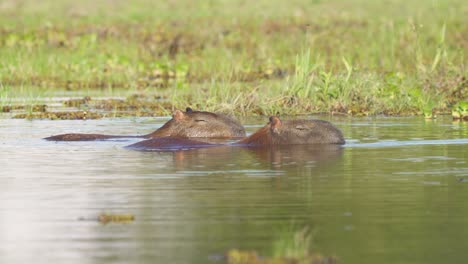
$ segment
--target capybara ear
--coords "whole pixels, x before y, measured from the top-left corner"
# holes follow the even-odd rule
[[[273,131],[274,132],[278,132],[278,129],[281,127],[282,123],[280,119],[276,116],[271,116],[269,119],[270,123],[269,121],[270,126]]]
[[[189,113],[193,112],[192,108],[188,107],[186,109],[187,114],[188,113]]]
[[[174,111],[173,115],[173,119],[177,121],[182,120],[184,118],[184,114],[180,109],[179,111],[178,109]]]

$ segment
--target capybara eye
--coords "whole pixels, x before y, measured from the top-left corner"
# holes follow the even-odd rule
[[[302,126],[298,126],[294,127],[298,130],[302,130],[300,131],[305,130],[306,130],[306,127]]]
[[[197,119],[194,121],[199,122],[206,122],[206,120],[201,119]]]

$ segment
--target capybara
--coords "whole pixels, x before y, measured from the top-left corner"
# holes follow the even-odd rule
[[[281,120],[275,116],[271,116],[266,126],[260,129],[250,136],[239,141],[235,144],[242,145],[253,146],[276,145],[309,144],[345,144],[345,141],[341,131],[328,121],[320,120]]]
[[[255,147],[256,146],[277,146],[286,145],[309,144],[336,144],[341,145],[346,143],[341,131],[328,121],[318,120],[289,120],[281,121],[277,116],[272,116],[266,125],[248,137],[231,144],[233,146]],[[219,146],[219,144],[212,144],[193,140],[187,141],[180,141],[176,138],[167,143],[161,140],[161,138],[157,138],[142,141],[126,147],[140,150],[149,149],[157,150],[160,149],[176,149],[179,145],[179,149],[190,148],[197,148],[211,146]],[[166,143],[168,147],[165,147]]]
[[[91,134],[73,133],[57,135],[45,138],[46,140],[55,141],[84,141],[99,140],[115,138],[145,138],[147,139],[159,137],[171,137],[194,138],[238,138],[245,137],[245,131],[242,125],[235,120],[225,115],[202,111],[194,111],[190,108],[186,108],[186,112],[179,110],[175,110],[171,119],[158,129],[150,134],[133,136],[117,135]]]

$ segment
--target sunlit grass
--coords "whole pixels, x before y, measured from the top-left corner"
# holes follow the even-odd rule
[[[282,231],[279,238],[274,241],[272,249],[273,253],[273,257],[287,257],[301,259],[306,257],[311,254],[312,243],[312,239],[313,239],[311,230],[307,227],[303,227],[302,229],[298,229],[293,224],[290,227]]]
[[[54,92],[73,91],[85,96],[98,91],[108,95],[124,90],[143,93],[156,93],[168,96],[178,106],[195,106],[201,109],[225,111],[239,115],[264,114],[298,114],[322,112],[358,115],[385,114],[420,114],[432,112],[449,112],[451,106],[468,96],[464,51],[468,48],[468,24],[464,0],[433,1],[393,0],[387,2],[358,0],[348,1],[257,1],[250,3],[242,1],[156,1],[140,0],[135,2],[89,1],[80,2],[49,0],[40,3],[26,0],[20,6],[17,1],[8,1],[0,7],[0,83],[9,87],[8,97],[17,96],[17,87]]]
[[[231,249],[226,254],[226,262],[229,264],[281,264],[293,263],[302,264],[310,263],[325,264],[338,263],[338,258],[334,256],[324,256],[313,249],[313,234],[307,226],[300,228],[294,224],[290,224],[279,231],[276,239],[275,239],[271,248],[272,254],[262,255],[253,250],[245,250]]]

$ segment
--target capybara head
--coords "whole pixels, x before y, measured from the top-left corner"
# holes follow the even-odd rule
[[[272,116],[266,126],[265,126],[250,136],[240,141],[239,144],[254,145],[276,145],[299,144],[344,144],[345,141],[341,131],[329,122],[321,120],[280,120],[277,116]]]
[[[220,114],[210,112],[198,111],[194,111],[190,108],[187,108],[185,112],[179,110],[175,110],[171,119],[160,128],[147,136],[151,138],[158,137],[176,137],[199,138],[232,138],[245,137],[245,131],[242,125],[235,120],[227,116]]]

